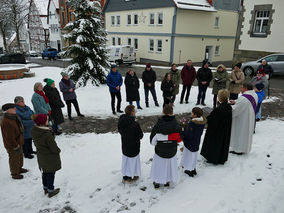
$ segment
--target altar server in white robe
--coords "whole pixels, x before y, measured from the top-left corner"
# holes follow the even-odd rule
[[[255,116],[256,108],[258,101],[257,95],[253,89],[253,85],[250,83],[244,83],[242,89],[242,96],[240,96],[238,100],[234,101],[230,101],[232,105],[233,110],[232,114],[233,114],[232,122],[231,139],[230,143],[231,149],[231,153],[238,154],[248,154],[251,150],[253,136],[254,132],[255,124]]]
[[[174,183],[178,183],[178,167],[176,154],[177,152],[177,143],[181,141],[180,132],[181,134],[181,128],[178,124],[173,113],[173,109],[171,105],[166,105],[163,110],[163,116],[159,119],[157,123],[152,130],[150,137],[151,144],[155,147],[155,152],[152,163],[151,172],[151,178],[156,189],[160,187],[162,183],[165,187],[169,186],[170,182]]]
[[[121,134],[122,148],[122,170],[123,182],[129,182],[136,181],[141,175],[140,154],[140,141],[143,137],[143,133],[140,126],[138,122],[135,121],[135,106],[130,105],[125,108],[125,114],[121,115],[119,119],[118,126],[119,133]]]

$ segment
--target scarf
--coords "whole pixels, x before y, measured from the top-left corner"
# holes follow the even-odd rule
[[[49,103],[49,99],[48,98],[44,93],[43,91],[37,91],[39,90],[35,91],[36,93],[43,97],[46,103],[48,104]]]
[[[67,79],[62,78],[62,80],[61,80],[65,85],[70,86],[70,79],[66,80]]]

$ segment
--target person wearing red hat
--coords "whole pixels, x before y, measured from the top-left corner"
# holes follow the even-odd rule
[[[149,100],[148,95],[149,97],[149,91],[150,91],[154,100],[155,104],[155,106],[159,107],[159,105],[158,103],[155,89],[156,75],[155,71],[151,68],[151,64],[149,62],[146,66],[145,70],[142,75],[142,80],[144,84],[145,98],[146,107],[148,108],[149,106]]]
[[[55,172],[61,169],[61,163],[60,154],[61,150],[58,147],[56,143],[54,134],[52,130],[48,126],[48,116],[45,114],[38,114],[36,115],[32,115],[32,118],[35,124],[31,130],[31,135],[35,145],[37,149],[37,154],[38,164],[40,169],[42,173],[42,181],[44,192],[48,197],[52,197],[59,193],[60,189],[54,189]]]
[[[17,115],[16,112],[16,105],[11,103],[9,103],[2,106],[2,111],[3,109],[4,115],[1,124],[1,129],[4,146],[6,149],[8,153],[9,157],[9,163],[11,175],[13,179],[23,179],[23,177],[22,173],[26,173],[29,170],[22,168],[23,164],[23,153],[22,146],[24,142],[24,128],[20,119]]]
[[[257,75],[252,78],[251,81],[252,85],[255,86],[258,84],[263,84],[264,86],[263,91],[264,89],[265,96],[268,95],[268,80],[267,78],[264,70],[258,70]]]

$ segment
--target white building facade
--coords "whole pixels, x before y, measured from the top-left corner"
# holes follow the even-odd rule
[[[200,62],[206,58],[211,62],[224,61],[232,61],[233,57],[235,39],[238,21],[238,11],[230,10],[218,10],[206,0],[196,0],[198,1],[188,0],[179,1],[171,0],[159,0],[155,1],[145,0],[128,1],[122,0],[107,0],[104,10],[105,16],[105,26],[108,33],[108,41],[107,45],[132,45],[136,49],[137,61],[141,62],[174,63],[180,64],[186,62],[189,58],[196,62]]]
[[[3,54],[5,47],[4,49],[3,38],[1,34],[0,35],[0,54]]]
[[[235,55],[236,60],[241,61],[245,61],[251,59],[255,59],[271,53],[275,53],[284,52],[284,29],[283,25],[284,15],[283,11],[284,5],[284,1],[280,0],[273,0],[269,1],[261,0],[245,0],[243,6],[243,15],[239,35],[240,33],[240,38],[238,42],[238,46]]]
[[[60,24],[59,5],[59,0],[49,0],[48,11],[48,21],[50,36],[50,46],[59,50],[59,52],[62,48],[62,41]]]

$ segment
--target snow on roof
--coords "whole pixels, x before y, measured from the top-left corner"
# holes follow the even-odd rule
[[[48,11],[47,11],[49,0],[33,0],[41,16],[42,15],[48,15]]]
[[[211,5],[209,3],[207,0],[174,0],[174,1],[178,8],[182,9],[195,10],[207,11],[211,11],[213,12],[217,10]]]

